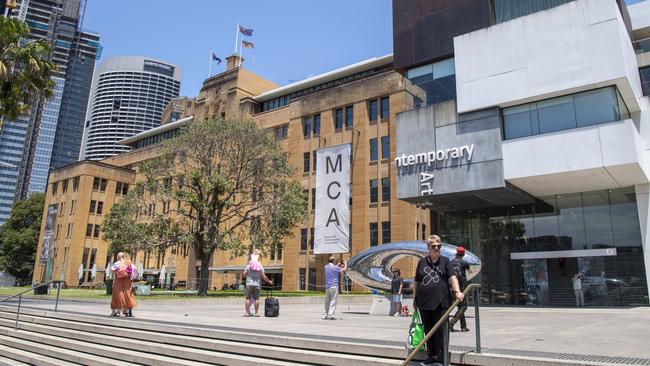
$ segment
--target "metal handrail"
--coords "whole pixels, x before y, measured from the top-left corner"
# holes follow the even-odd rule
[[[51,284],[57,284],[57,295],[54,310],[56,313],[58,310],[58,305],[60,292],[61,288],[61,284],[65,282],[60,280],[53,280],[34,286],[31,288],[16,294],[10,296],[0,300],[0,303],[2,303],[13,298],[18,297],[18,303],[16,315],[16,319],[15,330],[18,330],[20,312],[22,300],[22,295],[33,290],[44,286],[48,286]]]
[[[430,331],[429,331],[416,348],[411,351],[411,352],[401,365],[402,366],[406,366],[411,361],[424,345],[442,325],[449,321],[449,316],[454,309],[460,304],[460,300],[456,299],[443,315],[440,318]],[[480,334],[480,330],[478,310],[480,298],[479,296],[480,284],[470,284],[462,291],[465,296],[472,290],[476,290],[475,306],[476,336],[476,352],[481,354]],[[448,358],[446,354],[444,358]]]

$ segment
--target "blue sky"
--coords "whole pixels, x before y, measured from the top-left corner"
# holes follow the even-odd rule
[[[246,38],[255,44],[255,50],[244,50],[245,67],[274,82],[283,85],[370,58],[392,53],[392,0],[335,0],[321,1],[299,0],[258,0],[236,1],[214,0],[88,0],[83,27],[100,34],[103,51],[102,60],[114,56],[137,55],[155,57],[176,64],[182,68],[181,95],[196,96],[208,72],[210,49],[223,58],[233,53],[235,45],[235,32],[237,22],[254,30],[253,37]],[[225,62],[220,65],[213,64],[213,73],[225,70]]]

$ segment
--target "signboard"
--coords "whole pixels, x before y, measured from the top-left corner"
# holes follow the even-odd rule
[[[48,206],[46,224],[44,234],[44,240],[40,257],[39,259],[41,263],[46,263],[50,257],[54,242],[54,234],[56,218],[57,213],[58,209],[58,204],[52,204]]]
[[[318,150],[316,159],[317,163],[316,185],[315,220],[314,226],[315,230],[314,249],[314,254],[345,253],[349,252],[350,224],[350,209],[349,205],[350,191],[350,164],[351,144],[343,144]]]

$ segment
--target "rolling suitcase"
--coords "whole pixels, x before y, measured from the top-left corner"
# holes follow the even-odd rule
[[[272,289],[270,295],[269,294],[268,289],[267,291],[267,297],[265,300],[265,304],[264,311],[265,317],[278,317],[279,315],[279,301],[278,299],[273,297],[272,294]]]

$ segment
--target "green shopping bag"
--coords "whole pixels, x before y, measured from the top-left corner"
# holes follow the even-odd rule
[[[406,344],[406,348],[409,350],[412,350],[416,348],[424,338],[425,336],[424,328],[420,318],[419,312],[417,308],[415,308],[414,311],[411,324],[409,328],[409,331]],[[422,348],[422,350],[426,350],[426,343]]]

